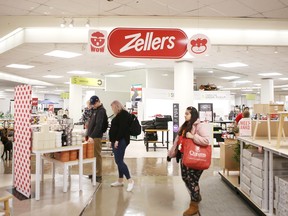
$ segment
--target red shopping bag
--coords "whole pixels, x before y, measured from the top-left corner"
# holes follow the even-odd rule
[[[196,170],[204,170],[209,168],[211,163],[211,147],[210,145],[206,146],[202,146],[198,145],[195,144],[192,139],[187,138],[183,138],[182,142],[183,146],[183,154],[182,161],[185,166]]]

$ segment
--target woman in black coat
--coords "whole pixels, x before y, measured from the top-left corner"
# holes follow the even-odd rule
[[[133,190],[134,185],[134,181],[132,179],[128,168],[124,161],[124,157],[126,148],[130,142],[130,138],[129,127],[131,120],[130,114],[125,110],[123,106],[119,101],[116,100],[111,103],[111,107],[115,116],[112,120],[111,125],[111,127],[109,131],[109,138],[111,142],[114,155],[115,161],[118,167],[119,179],[115,182],[110,185],[113,187],[119,187],[124,185],[124,175],[128,181],[127,191],[129,192]]]

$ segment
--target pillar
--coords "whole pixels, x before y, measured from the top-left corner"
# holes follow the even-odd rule
[[[71,80],[70,82],[69,99],[69,118],[72,118],[74,123],[77,122],[78,122],[82,115],[82,87],[81,85],[77,85],[71,84]]]
[[[184,122],[184,114],[187,107],[193,105],[194,89],[194,72],[193,63],[190,61],[176,61],[174,67],[174,97],[175,103],[179,103],[179,126],[181,126]]]
[[[274,83],[273,79],[269,78],[263,78],[261,82],[261,104],[268,104],[272,102],[273,104],[274,100]]]

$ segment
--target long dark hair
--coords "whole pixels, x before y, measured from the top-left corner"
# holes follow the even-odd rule
[[[192,128],[194,123],[196,122],[199,117],[199,113],[198,113],[197,109],[191,106],[189,107],[187,107],[186,110],[190,112],[191,116],[191,117],[190,121],[185,121],[180,128],[180,129],[178,133],[179,136],[184,135],[182,136],[186,137],[186,133],[191,131]]]

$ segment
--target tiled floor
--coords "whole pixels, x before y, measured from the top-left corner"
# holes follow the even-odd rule
[[[174,160],[169,163],[166,160],[166,149],[146,152],[143,142],[137,141],[130,144],[127,149],[126,156],[126,162],[135,181],[135,187],[133,192],[126,192],[126,186],[119,188],[111,188],[110,184],[117,179],[117,168],[111,155],[110,152],[103,152],[104,157],[103,162],[103,184],[93,187],[89,179],[85,177],[83,180],[84,188],[82,192],[78,192],[78,175],[72,175],[71,179],[71,183],[67,193],[62,193],[62,170],[58,168],[55,183],[50,176],[50,165],[46,163],[45,168],[46,176],[42,188],[41,200],[36,202],[34,198],[22,201],[18,200],[14,198],[11,204],[13,211],[13,215],[20,216],[33,215],[37,216],[56,215],[62,215],[77,216],[81,214],[85,216],[133,216],[181,216],[183,212],[187,207],[189,202],[189,195],[182,181],[179,171],[179,165]],[[203,199],[200,206],[202,216],[251,216],[256,215],[220,178],[217,172],[219,169],[219,159],[214,159],[211,168],[203,173],[200,181],[201,193]],[[11,176],[11,163],[2,161],[0,164],[0,190],[6,190],[10,188],[12,183]],[[89,175],[91,167],[90,164],[86,164],[84,168],[84,173]],[[72,174],[77,172],[77,167],[72,169]],[[32,157],[32,173],[34,173],[34,165]]]

